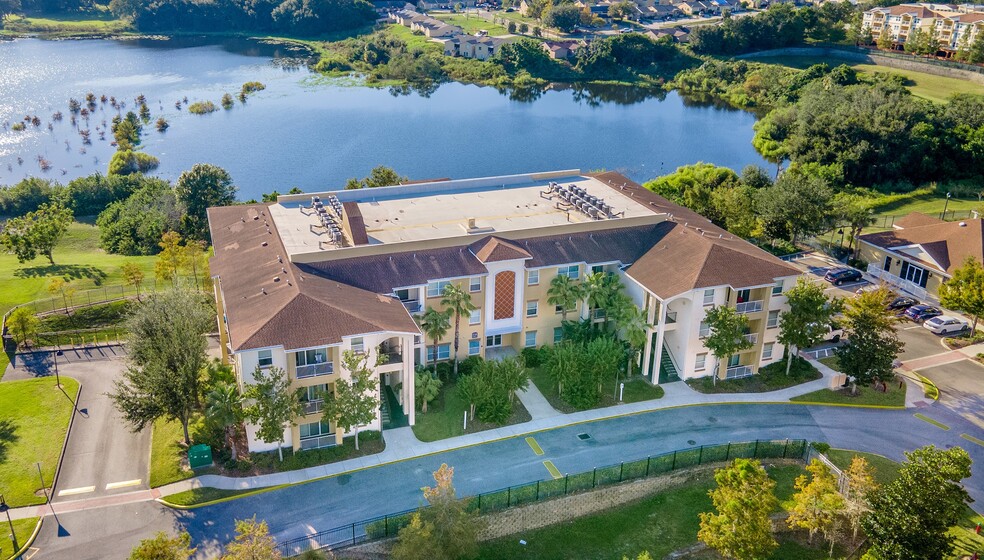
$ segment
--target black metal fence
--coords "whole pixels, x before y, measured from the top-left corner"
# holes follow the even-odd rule
[[[686,468],[707,464],[725,462],[737,458],[775,459],[782,458],[804,459],[810,448],[806,440],[754,440],[756,441],[702,446],[660,454],[643,459],[596,468],[586,472],[565,475],[551,480],[539,481],[484,493],[466,499],[471,509],[482,514],[492,513],[516,506],[528,504],[620,483],[659,475]],[[396,536],[401,528],[408,524],[417,508],[368,519],[279,543],[280,552],[285,557],[295,556],[312,549],[337,549]]]

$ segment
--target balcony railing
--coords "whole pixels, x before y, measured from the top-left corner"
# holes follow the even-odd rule
[[[746,340],[754,344],[757,342],[757,333],[749,333],[744,335],[743,336],[744,340]]]
[[[756,301],[751,301],[739,303],[736,304],[736,311],[739,313],[751,313],[761,311],[763,308],[763,303],[760,299]]]
[[[326,435],[324,436],[305,438],[301,439],[300,444],[300,449],[305,450],[332,446],[336,445],[334,435]]]
[[[738,366],[734,367],[727,368],[726,373],[726,379],[734,379],[746,377],[753,375],[752,367],[747,366]]]
[[[305,415],[315,414],[321,412],[324,406],[324,399],[318,399],[320,400],[306,401],[302,402]]]
[[[402,352],[398,350],[388,351],[381,349],[379,354],[382,356],[386,356],[386,360],[384,364],[402,363],[403,359]]]
[[[411,313],[417,313],[422,310],[422,306],[420,302],[416,300],[409,301],[401,300],[401,302],[407,310]]]
[[[295,373],[297,379],[301,379],[325,375],[329,375],[333,373],[333,362],[323,362],[325,363],[307,364],[309,365],[296,366]]]

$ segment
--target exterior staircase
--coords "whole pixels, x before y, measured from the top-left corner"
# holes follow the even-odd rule
[[[388,399],[386,394],[384,393],[381,399],[380,414],[381,422],[382,426],[387,427],[391,424],[391,417],[389,404]]]
[[[661,384],[671,382],[680,381],[680,377],[667,349],[663,347],[660,362],[660,369],[658,382]]]

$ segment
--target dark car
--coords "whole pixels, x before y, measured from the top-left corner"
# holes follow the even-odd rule
[[[852,282],[856,282],[862,280],[862,273],[856,269],[846,268],[837,268],[829,271],[825,274],[824,279],[834,285],[839,286],[845,283]]]
[[[913,305],[904,312],[905,317],[915,322],[919,323],[931,318],[942,315],[942,311],[938,308],[928,305]]]
[[[900,296],[893,299],[887,306],[887,310],[899,311],[903,311],[919,303],[916,299],[904,296]]]

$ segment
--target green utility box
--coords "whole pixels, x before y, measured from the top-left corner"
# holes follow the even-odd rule
[[[213,462],[212,454],[210,446],[203,444],[191,446],[188,452],[188,456],[190,467],[193,469],[211,466]]]

